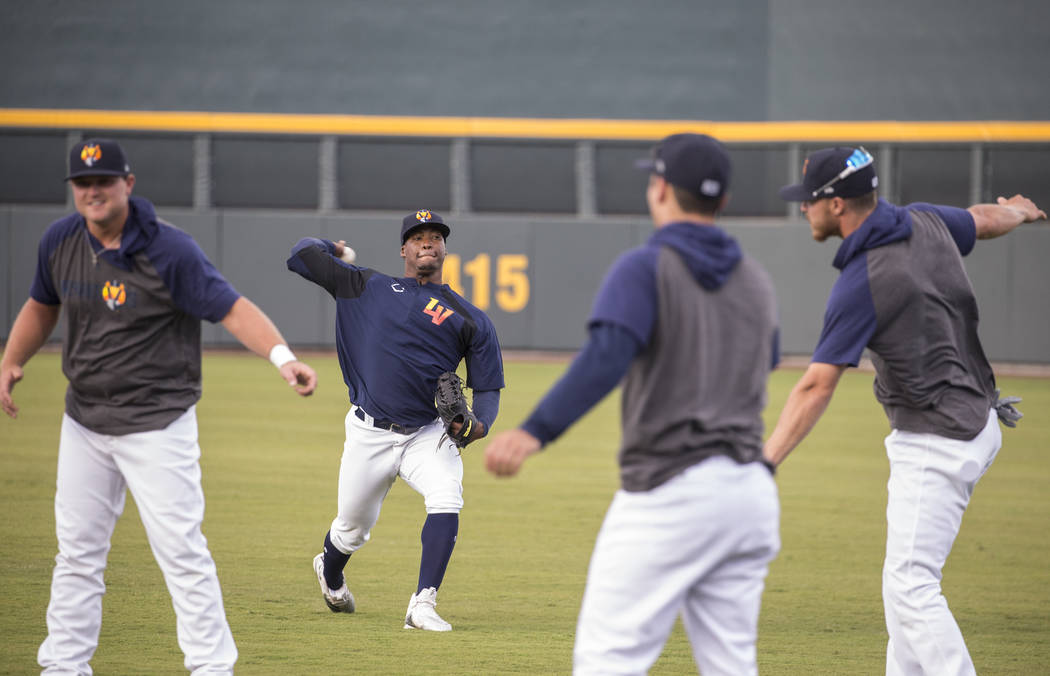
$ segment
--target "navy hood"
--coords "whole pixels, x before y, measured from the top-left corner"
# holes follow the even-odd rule
[[[839,248],[833,261],[834,267],[841,270],[858,255],[868,250],[910,238],[912,233],[912,221],[909,211],[905,208],[893,205],[883,199],[879,199],[876,209],[865,220],[858,229],[845,238]]]
[[[719,227],[712,225],[699,225],[688,222],[677,222],[658,228],[649,240],[650,244],[668,246],[678,253],[698,283],[706,290],[713,291],[724,285],[733,270],[742,258],[742,252],[738,243]]]
[[[121,235],[121,243],[116,255],[106,259],[112,264],[124,270],[131,270],[133,266],[133,259],[134,255],[144,250],[157,235],[159,231],[159,227],[154,207],[148,200],[132,195],[129,199],[129,208],[128,217]],[[81,227],[86,227],[83,217],[77,214]]]
[[[154,207],[148,200],[133,195],[129,199],[129,217],[122,236],[121,255],[130,256],[144,249],[156,235],[159,229]]]

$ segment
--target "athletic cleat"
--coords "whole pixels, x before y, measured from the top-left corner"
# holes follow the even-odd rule
[[[313,561],[314,569],[318,579],[325,602],[330,610],[334,612],[354,613],[355,609],[355,601],[345,582],[338,590],[331,590],[328,586],[324,576],[324,572],[323,553],[317,555]]]
[[[418,629],[443,632],[452,630],[452,626],[438,615],[435,609],[437,592],[436,588],[430,587],[419,592],[411,597],[406,615],[404,629]]]

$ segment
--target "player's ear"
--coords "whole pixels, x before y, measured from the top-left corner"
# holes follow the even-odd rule
[[[403,244],[400,249],[400,255],[403,259],[404,258],[406,257],[405,250],[405,245]]]
[[[136,179],[134,174],[130,173],[125,177],[125,179],[127,186],[127,191],[129,195],[132,191]]]
[[[677,202],[674,196],[671,184],[662,177],[651,173],[651,179],[653,182],[656,192],[657,202],[662,203],[666,202],[669,197]]]

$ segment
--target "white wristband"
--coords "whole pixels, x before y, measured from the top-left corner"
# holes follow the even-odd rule
[[[279,369],[286,363],[297,360],[296,356],[295,356],[286,344],[277,344],[270,350],[269,359],[274,366]]]

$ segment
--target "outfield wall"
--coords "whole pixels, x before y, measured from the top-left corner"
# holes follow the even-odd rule
[[[445,279],[492,316],[505,349],[576,349],[585,337],[585,323],[595,291],[617,254],[644,241],[652,227],[645,218],[593,219],[471,214],[453,219]],[[289,249],[301,237],[314,235],[332,239],[345,238],[358,251],[360,263],[391,275],[404,274],[399,252],[400,213],[292,212],[237,210],[199,210],[162,208],[159,215],[190,232],[236,288],[265,309],[293,346],[331,347],[334,341],[334,303],[326,294],[285,269]],[[989,357],[997,361],[1050,363],[1050,314],[1045,294],[1050,287],[1050,226],[1027,224],[1005,238],[980,243],[966,261],[982,312],[981,334]],[[771,219],[731,219],[724,224],[746,249],[768,268],[776,283],[782,319],[782,349],[785,354],[809,354],[819,335],[824,303],[837,272],[830,264],[838,241],[814,244],[804,221]],[[34,270],[37,244],[46,226],[66,212],[63,208],[0,205],[0,337],[5,341],[17,311],[27,296]],[[219,326],[205,325],[204,338],[207,345],[230,345],[236,341]]]
[[[1050,21],[1050,3],[1027,0],[984,2],[885,0],[875,3],[828,0],[663,0],[646,4],[632,0],[532,0],[528,2],[387,0],[380,2],[253,0],[182,0],[170,3],[116,0],[85,6],[72,0],[3,3],[5,28],[0,55],[0,107],[223,111],[333,114],[642,119],[777,120],[1042,120],[1050,106],[1050,88],[1045,86],[1050,47],[1044,32]]]

